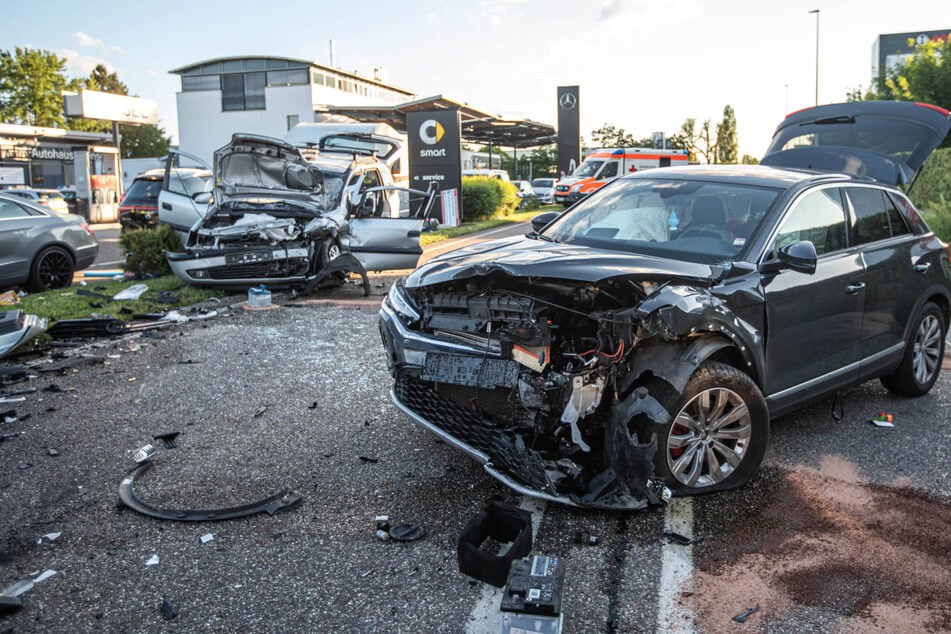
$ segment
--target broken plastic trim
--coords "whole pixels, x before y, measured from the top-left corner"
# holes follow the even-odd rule
[[[370,286],[366,270],[358,259],[349,253],[343,253],[332,260],[319,270],[315,276],[309,279],[305,287],[302,289],[301,294],[307,294],[324,279],[334,272],[338,271],[358,273],[362,278],[365,296],[369,296],[370,292]]]
[[[160,509],[145,503],[136,497],[134,490],[134,484],[137,478],[151,467],[153,463],[149,461],[135,467],[124,477],[119,486],[119,497],[123,504],[142,514],[159,519],[182,521],[214,521],[234,519],[265,512],[272,515],[295,508],[303,501],[301,496],[287,489],[258,502],[241,506],[210,510],[178,510]]]

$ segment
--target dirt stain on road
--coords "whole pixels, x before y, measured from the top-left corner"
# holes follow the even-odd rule
[[[717,536],[696,546],[695,554],[698,571],[694,584],[694,595],[689,599],[705,631],[736,631],[731,616],[759,603],[761,610],[746,624],[747,629],[794,626],[795,611],[821,612],[836,630],[870,632],[921,631],[951,631],[951,506],[908,489],[875,486],[861,483],[852,464],[834,457],[824,460],[819,470],[801,470],[773,475],[765,504],[737,521],[735,525],[718,529]]]

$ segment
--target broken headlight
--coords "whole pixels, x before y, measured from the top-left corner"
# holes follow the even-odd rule
[[[401,317],[407,323],[414,323],[420,319],[420,315],[410,299],[406,296],[402,282],[397,282],[392,285],[387,298],[390,305]]]

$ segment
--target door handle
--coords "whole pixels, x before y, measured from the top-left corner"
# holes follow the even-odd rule
[[[172,206],[170,203],[164,202],[162,204],[162,208],[166,210],[172,210]]]
[[[931,267],[931,262],[927,262],[914,265],[913,268],[915,272],[923,274],[929,271]]]
[[[846,293],[852,295],[856,294],[860,291],[866,287],[865,283],[860,282],[851,284],[846,287]]]

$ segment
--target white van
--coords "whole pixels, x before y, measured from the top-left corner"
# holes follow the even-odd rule
[[[375,155],[377,159],[386,164],[397,184],[408,182],[408,154],[406,137],[391,126],[384,123],[300,123],[289,130],[283,140],[297,147],[329,152],[348,152],[363,155]]]

